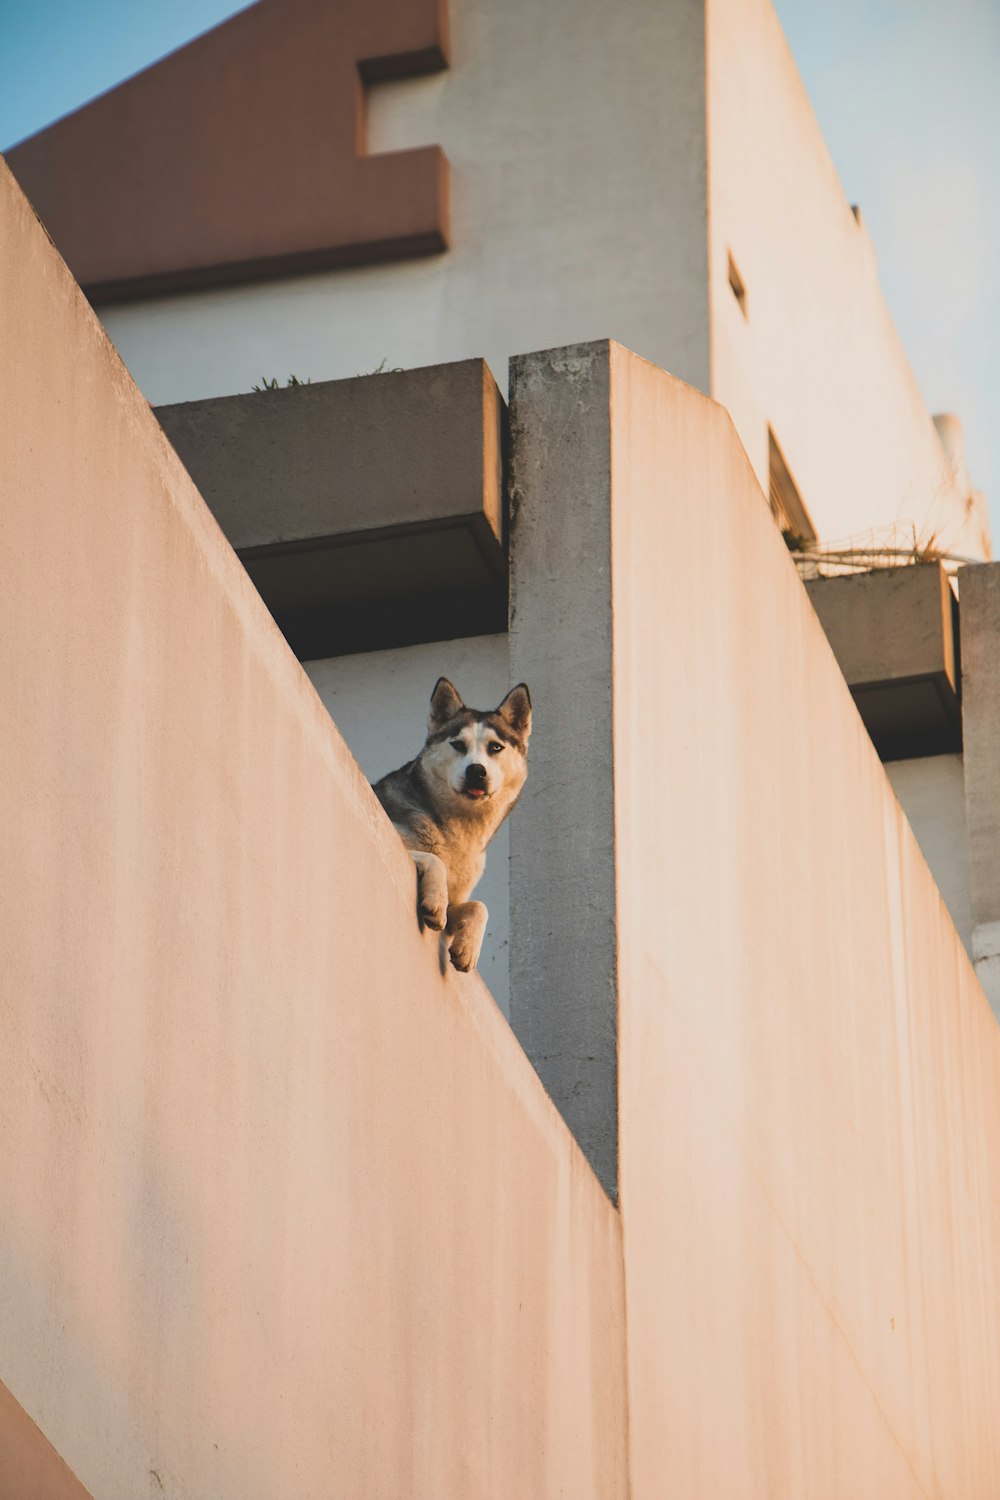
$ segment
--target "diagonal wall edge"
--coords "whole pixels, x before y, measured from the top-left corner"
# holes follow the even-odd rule
[[[0,1378],[97,1500],[151,1494],[294,1500],[305,1493],[622,1497],[625,1490],[623,1294],[619,1221],[480,981],[439,970],[436,940],[416,927],[412,866],[317,697],[6,169],[0,163],[0,609],[0,706],[4,727],[0,928]]]

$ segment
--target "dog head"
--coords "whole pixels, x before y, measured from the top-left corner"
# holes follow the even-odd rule
[[[494,711],[482,711],[466,707],[453,685],[445,678],[439,679],[432,693],[428,721],[428,736],[419,764],[438,797],[447,801],[453,812],[475,816],[507,814],[517,797],[527,776],[527,745],[531,730],[531,706],[528,688],[522,683],[513,688]]]

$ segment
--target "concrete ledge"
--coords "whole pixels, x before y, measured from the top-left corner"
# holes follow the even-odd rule
[[[807,582],[807,591],[875,746],[883,760],[941,754],[962,748],[958,638],[958,608],[946,572],[938,562],[922,565]]]
[[[160,407],[155,414],[297,655],[307,658],[494,631],[506,626],[506,572],[502,459],[505,407],[485,362],[479,360]]]

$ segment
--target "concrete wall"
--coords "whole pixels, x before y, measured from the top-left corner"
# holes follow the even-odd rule
[[[888,762],[884,765],[887,777],[911,827],[967,953],[972,954],[972,922],[970,898],[970,873],[963,756],[959,753]]]
[[[653,6],[645,0],[622,0],[613,8],[587,0],[451,0],[450,69],[437,76],[368,90],[367,148],[374,154],[426,144],[441,145],[451,165],[451,224],[449,253],[422,262],[347,271],[103,310],[106,326],[145,395],[155,404],[249,390],[261,375],[329,378],[369,372],[382,362],[407,367],[484,356],[503,388],[508,355],[524,349],[611,334],[706,389],[709,377],[706,196],[704,10],[701,0],[677,0]]]
[[[832,540],[899,522],[913,522],[920,535],[974,556],[988,556],[988,524],[981,507],[966,513],[967,494],[958,487],[896,335],[878,285],[875,252],[867,231],[850,210],[770,0],[712,0],[707,9],[712,395],[728,409],[763,487],[767,489],[769,424],[820,536]],[[746,291],[745,315],[729,285],[729,255],[734,259]]]
[[[507,634],[471,638],[306,662],[304,668],[368,780],[373,781],[413,757],[423,743],[430,695],[438,676],[448,676],[470,704],[482,708],[498,705],[511,686]],[[488,905],[490,920],[477,970],[504,1014],[509,1016],[509,822],[502,825],[490,847],[486,870],[475,894]]]
[[[614,1029],[621,1214],[615,1214],[479,980],[439,971],[435,939],[416,928],[412,868],[348,751],[23,200],[0,171],[0,283],[11,358],[0,366],[4,474],[0,677],[7,759],[0,795],[7,878],[0,915],[4,1042],[0,1058],[0,1379],[96,1500],[213,1495],[222,1500],[298,1500],[306,1494],[573,1497],[940,1496],[993,1500],[999,1489],[1000,1044],[995,1024],[724,412],[677,381],[612,345],[549,352],[520,362],[513,439],[549,463],[517,463],[515,536],[547,508],[565,546],[593,539],[603,493],[605,552],[588,557],[606,605],[577,655],[553,639],[561,680],[533,766],[532,843],[512,865],[512,929],[540,954],[530,984],[538,1012],[565,999],[557,967],[596,925],[605,950],[566,1018],[565,1058],[595,1005]],[[566,774],[558,709],[592,696],[587,785]],[[570,899],[535,878],[560,846]],[[552,618],[523,616],[511,669]],[[614,838],[573,867],[579,825]],[[577,452],[594,459],[582,505]]]
[[[604,1176],[599,1132],[615,1141],[626,1266],[631,1495],[730,1499],[747,1495],[993,1498],[1000,1490],[1000,1157],[1000,1033],[725,412],[628,352],[601,344],[528,355],[515,365],[512,395],[515,614],[511,666],[515,675],[552,640],[548,734],[539,736],[521,824],[512,831],[512,1018],[529,1000],[518,988],[536,956],[529,1049]],[[523,590],[581,554],[591,560],[556,603],[525,605]],[[545,895],[554,849],[565,853],[558,891]]]
[[[623,351],[611,352],[613,665],[619,1006],[620,1174],[628,1302],[632,1495],[660,1497],[666,1473],[674,1496],[971,1497],[1000,1494],[1000,1032],[898,805],[724,411]],[[649,746],[666,774],[651,779]]]
[[[978,973],[995,1012],[1000,1021],[1000,652],[1000,567],[994,565],[963,569],[960,576],[962,637],[964,762],[967,822],[969,845],[972,948]]]
[[[413,868],[326,713],[9,175],[0,167],[0,265],[6,357],[0,364],[4,488],[0,670],[6,765],[0,788],[6,878],[0,916],[3,1028],[0,1074],[0,1378],[97,1500],[211,1495],[219,1500],[300,1500],[304,1496],[623,1496],[626,1490],[622,1267],[619,1222],[480,981],[439,970],[436,939],[416,927]]]
[[[517,358],[511,368],[511,671],[528,682],[545,715],[532,738],[532,771],[521,799],[522,816],[511,829],[511,1022],[529,1055],[612,1199],[618,1192],[618,994],[615,946],[615,871],[617,844],[613,804],[613,689],[609,656],[615,628],[611,573],[609,345],[601,343]]]

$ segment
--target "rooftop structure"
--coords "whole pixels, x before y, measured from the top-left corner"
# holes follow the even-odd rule
[[[143,392],[154,405],[246,392],[262,377],[346,378],[384,366],[410,368],[484,357],[505,394],[508,358],[521,350],[611,337],[723,403],[760,479],[784,523],[829,542],[906,522],[912,535],[974,558],[990,556],[985,506],[945,450],[920,397],[879,291],[874,253],[862,216],[847,203],[769,0],[624,0],[613,7],[580,0],[484,0],[409,0],[376,6],[357,0],[263,0],[7,154],[9,162],[90,297]]]

